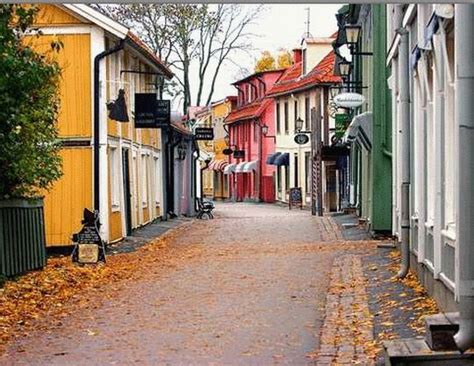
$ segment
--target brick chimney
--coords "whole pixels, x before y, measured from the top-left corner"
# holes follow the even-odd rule
[[[302,50],[300,48],[296,48],[292,50],[293,52],[293,60],[295,64],[302,61]]]

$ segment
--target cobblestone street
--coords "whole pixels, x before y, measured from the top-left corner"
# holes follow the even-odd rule
[[[204,365],[294,365],[371,364],[363,346],[373,340],[372,327],[361,257],[375,248],[375,242],[345,241],[339,227],[331,217],[312,217],[309,212],[271,205],[219,203],[216,208],[216,219],[189,222],[172,241],[174,260],[164,259],[159,268],[141,268],[134,281],[127,281],[115,296],[100,302],[100,292],[91,295],[88,303],[60,322],[51,320],[52,327],[46,332],[33,332],[15,341],[0,360],[1,365],[131,364]]]

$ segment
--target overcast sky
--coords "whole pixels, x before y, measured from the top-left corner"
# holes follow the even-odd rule
[[[306,8],[310,7],[310,32],[313,37],[325,37],[334,33],[337,29],[335,14],[342,4],[330,4],[326,5],[320,4],[271,4],[266,6],[265,12],[261,15],[257,25],[252,27],[251,32],[261,36],[254,39],[254,46],[256,50],[252,52],[252,57],[245,53],[234,54],[233,61],[237,64],[252,71],[256,60],[264,50],[268,50],[276,54],[279,48],[284,48],[291,49],[299,45],[303,35],[306,31],[306,25],[307,13]],[[213,98],[214,101],[221,99],[229,95],[236,95],[236,89],[230,85],[239,75],[239,68],[235,65],[231,63],[227,63],[221,72]]]

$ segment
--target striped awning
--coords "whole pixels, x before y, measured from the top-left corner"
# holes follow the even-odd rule
[[[207,169],[211,170],[220,171],[224,171],[225,167],[228,166],[228,162],[226,160],[220,159],[216,159],[218,160],[212,160],[209,165]]]

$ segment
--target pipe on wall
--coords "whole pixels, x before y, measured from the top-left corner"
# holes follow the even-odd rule
[[[398,28],[396,33],[400,34],[400,40],[398,58],[400,114],[400,126],[399,133],[401,148],[401,249],[401,266],[397,276],[402,279],[408,274],[410,262],[409,235],[410,235],[410,142],[410,119],[409,64],[409,48],[408,31],[403,28]]]
[[[456,280],[459,296],[460,326],[459,331],[454,337],[457,346],[462,351],[474,346],[474,211],[474,192],[472,186],[474,179],[474,106],[473,102],[474,98],[474,44],[473,40],[474,28],[474,4],[455,4],[455,68],[456,72],[455,125],[457,145],[456,194],[456,237],[457,241],[456,256],[456,262],[458,266],[458,276]]]
[[[94,134],[93,138],[94,146],[93,156],[94,160],[94,211],[100,211],[100,183],[99,179],[100,171],[100,103],[100,64],[101,60],[108,56],[121,50],[125,47],[123,39],[119,44],[96,55],[94,59],[94,113],[93,124]]]

